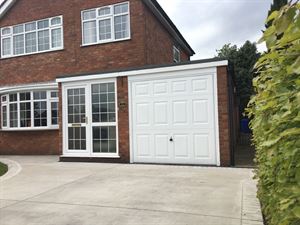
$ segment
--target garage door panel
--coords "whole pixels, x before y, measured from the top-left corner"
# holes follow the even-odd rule
[[[194,134],[193,137],[193,148],[195,156],[195,158],[201,159],[202,158],[210,158],[211,154],[209,153],[211,152],[210,139],[208,134]]]
[[[160,96],[167,95],[168,93],[168,82],[154,82],[153,87],[153,94],[156,95]]]
[[[168,125],[168,102],[166,101],[162,101],[164,102],[154,102],[154,124],[155,126],[160,125]]]
[[[183,94],[188,92],[188,81],[184,80],[176,80],[171,82],[172,84],[172,94]]]
[[[151,140],[151,136],[146,134],[138,134],[140,135],[136,135],[136,144],[137,156],[140,157],[151,157],[151,145],[150,147]]]
[[[135,86],[134,91],[134,95],[137,97],[141,97],[150,96],[151,92],[150,93],[151,88],[150,83],[140,82],[142,83],[136,83]]]
[[[169,135],[167,134],[156,134],[158,135],[154,135],[155,151],[154,153],[156,157],[161,158],[167,158],[167,160],[170,156],[169,147]]]
[[[215,122],[214,99],[214,88],[212,75],[184,77],[176,78],[132,81],[130,86],[132,95],[132,115],[133,148],[134,162],[154,163],[195,164],[216,164]],[[169,141],[171,136],[174,141]]]
[[[192,89],[191,87],[191,89],[193,93],[200,93],[204,94],[207,93],[211,94],[213,91],[213,86],[212,77],[210,76],[204,76],[206,77],[199,78],[195,78],[191,80]]]
[[[173,138],[174,140],[172,144],[174,145],[174,158],[189,158],[189,139],[188,134],[175,134]]]
[[[180,100],[178,101],[174,101],[172,102],[172,106],[173,118],[172,116],[173,121],[172,121],[174,125],[183,125],[183,124],[187,125],[188,123],[188,114],[187,109],[188,105],[188,101]]]
[[[203,124],[204,123],[208,124],[209,122],[209,100],[207,99],[196,99],[198,100],[193,100],[192,107],[193,120],[192,122],[196,124],[199,123]]]
[[[143,103],[136,103],[135,107],[136,125],[139,126],[143,126],[148,125],[149,127],[151,123],[150,112],[151,107],[150,103],[146,102],[141,102]]]

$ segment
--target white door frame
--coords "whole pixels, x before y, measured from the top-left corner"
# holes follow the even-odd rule
[[[80,81],[78,82],[62,83],[62,112],[63,148],[63,156],[74,157],[90,157],[113,158],[119,158],[119,143],[118,120],[118,103],[117,94],[118,92],[117,87],[117,83],[116,78],[112,78],[108,79],[101,79],[86,81],[84,82]],[[112,123],[102,123],[103,126],[116,126],[116,153],[93,153],[93,140],[92,129],[93,125],[92,118],[92,93],[91,88],[93,84],[111,83],[113,82],[115,86],[115,100],[116,118],[116,122],[112,125]],[[73,150],[75,151],[68,150],[68,118],[67,91],[74,88],[82,88],[85,87],[86,111],[87,122],[86,125],[86,149],[88,149],[84,151],[78,150]]]
[[[173,71],[161,73],[156,73],[144,75],[140,75],[132,76],[128,77],[128,89],[129,108],[128,106],[129,114],[129,118],[130,140],[130,163],[134,163],[133,127],[133,105],[132,97],[133,99],[132,86],[133,82],[138,81],[150,81],[162,79],[175,78],[183,78],[185,77],[211,75],[213,80],[213,90],[214,94],[213,98],[214,104],[214,110],[213,115],[214,113],[215,135],[215,145],[216,165],[220,167],[220,153],[219,132],[219,128],[218,105],[218,98],[217,75],[217,67],[212,67],[210,68],[193,69],[184,71]]]

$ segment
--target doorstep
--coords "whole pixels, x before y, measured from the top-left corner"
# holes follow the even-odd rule
[[[64,156],[63,155],[59,157],[59,161],[62,162],[81,162],[98,163],[129,163],[129,159],[128,159],[121,157],[86,157],[82,157]]]

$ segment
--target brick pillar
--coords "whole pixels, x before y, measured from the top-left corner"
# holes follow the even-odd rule
[[[217,67],[217,74],[218,96],[218,105],[219,127],[219,131],[220,151],[220,156],[221,166],[230,166],[230,142],[229,121],[229,108],[228,83],[227,66],[220,66],[222,67]]]

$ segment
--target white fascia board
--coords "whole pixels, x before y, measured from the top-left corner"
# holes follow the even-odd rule
[[[11,86],[0,87],[0,94],[7,93],[23,91],[35,90],[44,89],[58,89],[58,84],[56,82],[53,82],[49,83],[43,83],[27,84],[23,85]]]
[[[131,76],[143,75],[152,74],[156,74],[170,72],[182,71],[191,70],[197,69],[212,68],[220,66],[225,66],[229,65],[227,60],[222,60],[224,61],[220,61],[204,63],[190,64],[174,66],[164,67],[149,69],[140,69],[130,71],[116,72],[100,74],[95,74],[69,77],[59,78],[56,79],[56,82],[59,83],[72,82],[83,81],[99,79],[112,78],[126,76],[130,77]]]
[[[12,6],[16,1],[17,0],[8,0],[1,6],[0,11],[0,20],[5,14]]]

